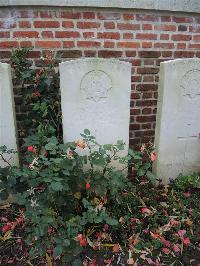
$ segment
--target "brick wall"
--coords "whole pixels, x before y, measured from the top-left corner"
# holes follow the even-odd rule
[[[154,136],[158,83],[158,75],[160,62],[177,58],[200,57],[200,15],[196,14],[190,14],[166,12],[140,11],[117,9],[98,9],[92,8],[88,9],[80,8],[40,8],[0,8],[0,61],[7,61],[10,55],[11,49],[22,47],[33,46],[33,52],[30,53],[30,58],[33,62],[33,66],[40,67],[41,63],[40,57],[48,50],[55,51],[58,56],[58,60],[64,60],[73,59],[81,57],[92,57],[115,58],[131,62],[132,66],[132,88],[130,110],[130,144],[134,145],[140,142],[152,141]],[[17,111],[19,118],[20,110],[18,105]]]

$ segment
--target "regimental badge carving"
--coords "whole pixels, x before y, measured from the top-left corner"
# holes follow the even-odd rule
[[[86,99],[97,102],[108,97],[108,92],[111,90],[112,86],[112,81],[109,75],[103,71],[99,70],[94,70],[85,74],[81,81],[80,89],[85,92],[86,98]]]
[[[183,96],[188,96],[190,98],[196,98],[198,94],[200,97],[200,70],[194,69],[189,71],[183,76],[181,83],[181,86],[183,90]]]

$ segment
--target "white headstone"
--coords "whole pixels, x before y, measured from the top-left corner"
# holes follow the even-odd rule
[[[166,183],[170,178],[175,179],[180,173],[187,174],[200,171],[200,59],[178,59],[176,60],[161,63],[158,105],[156,125],[156,129],[155,144],[157,151],[158,158],[154,166],[154,170],[158,177],[162,178]]]
[[[16,151],[17,150],[16,131],[15,111],[14,104],[13,91],[10,65],[9,65],[5,63],[0,63],[0,146],[7,146],[8,149],[12,149]],[[12,165],[18,165],[18,156],[15,152],[15,154],[9,154],[5,156],[6,160]],[[0,156],[0,166],[5,166],[7,165]]]
[[[130,96],[131,84],[131,64],[117,60],[92,58],[93,59],[81,59],[64,62],[60,64],[61,102],[63,118],[63,136],[65,142],[72,141],[80,138],[80,133],[83,133],[84,129],[89,129],[92,135],[96,137],[98,143],[103,144],[116,144],[117,140],[123,140],[127,146],[123,154],[127,154],[129,139]]]

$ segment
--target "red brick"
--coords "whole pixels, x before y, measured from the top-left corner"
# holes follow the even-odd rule
[[[86,29],[95,28],[99,28],[100,27],[100,23],[96,22],[77,22],[77,27],[81,29]]]
[[[186,43],[177,43],[177,49],[186,49]]]
[[[97,41],[78,41],[77,44],[78,47],[100,47],[101,43]]]
[[[133,66],[140,66],[141,64],[141,60],[139,59],[134,59],[129,61],[132,65]]]
[[[170,51],[162,51],[162,57],[166,57],[164,58],[168,57],[171,57],[172,56],[172,52]]]
[[[146,130],[144,131],[136,131],[135,133],[135,137],[143,137],[150,136],[154,136],[155,131],[153,130]]]
[[[58,38],[76,38],[80,37],[80,33],[77,31],[56,31],[55,33],[55,37]]]
[[[200,42],[199,44],[195,43],[197,44],[189,44],[189,49],[200,49]]]
[[[120,13],[115,13],[105,12],[101,12],[97,14],[98,18],[98,19],[105,20],[119,20],[120,18]]]
[[[138,74],[156,74],[160,71],[159,70],[158,68],[149,67],[145,67],[143,68],[138,68],[137,71]]]
[[[154,28],[155,30],[164,31],[176,31],[176,25],[155,25]]]
[[[174,22],[179,23],[192,23],[193,22],[193,18],[185,17],[179,17],[173,16],[172,18]]]
[[[132,109],[131,107],[130,111],[130,115],[136,115],[140,114],[140,109],[135,109],[137,108]]]
[[[152,42],[142,42],[142,48],[152,48]]]
[[[16,38],[37,38],[39,37],[39,33],[36,31],[17,31],[13,32],[13,37]]]
[[[155,22],[159,20],[159,17],[153,15],[143,14],[137,14],[136,16],[136,20],[141,21],[150,21]]]
[[[64,41],[63,44],[63,48],[73,48],[74,46],[74,41]]]
[[[98,51],[98,55],[99,57],[108,58],[117,58],[122,56],[122,51],[110,50],[111,51],[107,50],[100,50],[102,51]]]
[[[125,51],[126,58],[127,57],[135,57],[136,55],[136,51]]]
[[[145,92],[142,94],[142,98],[146,99],[151,98],[152,98],[152,93],[150,92]],[[153,79],[153,76],[152,77]]]
[[[21,40],[20,45],[21,48],[26,47],[32,47],[33,46],[31,41],[22,41]]]
[[[143,62],[144,65],[149,65],[154,66],[154,61],[156,60],[152,59],[146,58],[148,59],[144,59]]]
[[[59,21],[34,21],[34,27],[37,28],[58,28],[60,25]]]
[[[152,122],[156,120],[156,116],[154,115],[150,115],[152,116],[137,116],[136,119],[137,122]],[[153,103],[149,105],[155,105],[156,101],[151,100],[153,101],[148,100],[149,103]],[[139,102],[144,102],[144,103],[148,101],[141,101]]]
[[[190,58],[194,57],[195,53],[192,51],[174,51],[174,57],[177,58]]]
[[[118,29],[123,30],[140,30],[140,24],[136,24],[124,23],[118,23],[117,26]]]
[[[131,82],[141,82],[142,78],[141,76],[132,76],[131,78]]]
[[[150,24],[142,24],[142,30],[152,30],[152,25]]]
[[[146,124],[142,124],[141,127],[143,129],[151,129],[151,127],[152,123],[144,123]]]
[[[19,28],[30,28],[31,26],[31,25],[30,21],[19,21]]]
[[[157,34],[149,33],[137,33],[136,35],[136,39],[140,39],[151,40],[156,40],[157,38]]]
[[[169,34],[160,34],[160,40],[169,40]]]
[[[89,50],[85,50],[87,51],[84,51],[84,56],[89,57],[96,57],[96,51],[92,50],[93,51]]]
[[[140,99],[140,93],[132,92],[131,95],[131,99]]]
[[[95,13],[93,12],[84,12],[83,14],[83,18],[86,19],[95,19]]]
[[[115,23],[113,22],[104,22],[104,25],[105,29],[114,29],[115,27]]]
[[[193,41],[200,42],[200,35],[196,35],[194,36],[193,37]]]
[[[63,21],[62,23],[62,27],[67,28],[74,28],[74,23],[71,21]]]
[[[39,12],[35,11],[27,10],[29,11],[25,10],[23,11],[21,11],[17,12],[17,17],[16,14],[15,10],[12,14],[13,17],[26,18],[36,18],[38,17],[38,13]]]
[[[173,35],[172,36],[172,40],[175,41],[189,41],[193,38],[192,37],[191,35],[179,34],[175,34]]]
[[[115,44],[114,42],[106,41],[104,43],[104,48],[114,48]]]
[[[185,25],[179,25],[178,27],[178,31],[187,31],[187,28],[189,28]]]
[[[32,51],[29,51],[28,56],[28,58],[40,58],[41,56],[41,52],[39,51],[34,51],[36,50]]]
[[[161,16],[161,22],[171,22],[171,17],[169,16]]]
[[[94,36],[94,32],[83,32],[83,37],[86,39],[95,37]]]
[[[82,51],[78,50],[62,50],[57,52],[57,57],[59,57],[59,55],[63,58],[78,58],[82,56]]]
[[[127,13],[123,14],[123,19],[126,20],[133,20],[134,18],[134,14],[130,13]]]
[[[97,38],[104,39],[116,39],[116,40],[120,39],[120,33],[118,32],[98,32],[97,34]]]
[[[19,43],[16,41],[3,41],[1,42],[0,43],[0,47],[1,49],[14,48],[18,48],[19,47]]]
[[[51,31],[42,31],[41,34],[42,37],[45,38],[53,38],[53,32]]]
[[[142,114],[152,114],[152,109],[150,108],[145,108],[142,110]]]
[[[139,48],[140,47],[140,43],[138,42],[118,42],[117,45],[117,47],[122,48]]]
[[[63,11],[65,12],[61,12],[61,18],[74,19],[80,19],[81,17],[81,13],[79,12],[73,12]]]
[[[161,52],[159,51],[140,51],[139,54],[140,57],[143,58],[157,58],[161,56]]]
[[[8,21],[4,20],[6,21],[0,21],[0,28],[6,29],[15,28],[16,28],[16,22],[12,21]]]
[[[152,91],[157,90],[158,86],[157,84],[139,84],[136,86],[137,90],[142,91]]]
[[[140,130],[140,124],[136,124],[134,122],[134,118],[136,117],[132,116],[130,118],[131,125],[130,123],[129,130],[135,130],[133,131],[137,130]],[[133,122],[134,124],[132,124]]]
[[[133,33],[129,32],[125,32],[124,34],[123,32],[123,39],[133,39]]]
[[[158,48],[169,49],[174,49],[175,45],[174,47],[174,43],[154,43],[154,48]]]
[[[0,59],[10,58],[11,56],[11,51],[0,51]]]
[[[154,76],[143,76],[143,82],[154,82]],[[150,98],[152,97],[148,97],[146,98]]]
[[[9,38],[10,36],[10,32],[2,32],[4,31],[0,32],[0,38]]]
[[[196,26],[191,26],[189,27],[189,31],[195,33],[200,33],[200,25],[194,25]]]
[[[40,11],[40,17],[43,18],[52,18],[53,16],[52,12],[48,10],[49,11]]]
[[[48,49],[53,48],[59,48],[61,47],[61,43],[58,41],[36,41],[35,43],[35,47],[38,48],[50,48]]]

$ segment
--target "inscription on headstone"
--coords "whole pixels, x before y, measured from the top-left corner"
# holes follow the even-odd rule
[[[158,107],[156,125],[156,132],[155,143],[158,155],[158,159],[154,166],[154,170],[158,177],[163,178],[166,182],[170,178],[175,178],[180,173],[187,174],[196,171],[200,171],[200,59],[179,59],[177,60],[161,63],[159,92]]]
[[[64,62],[60,64],[61,90],[61,100],[63,119],[63,132],[64,142],[73,141],[79,138],[84,129],[88,128],[100,144],[116,143],[119,140],[123,140],[127,145],[125,153],[127,153],[129,138],[130,97],[131,83],[131,64],[117,60],[91,58],[93,59],[81,59]]]
[[[11,77],[11,70],[9,65],[5,63],[0,63],[0,146],[4,146],[4,145],[9,149],[17,150],[16,132],[15,113],[13,97],[13,93]],[[17,165],[18,163],[18,158],[17,154],[10,154],[3,157],[11,164],[13,165],[13,164]],[[0,155],[0,166],[4,166],[7,165],[4,161]]]

